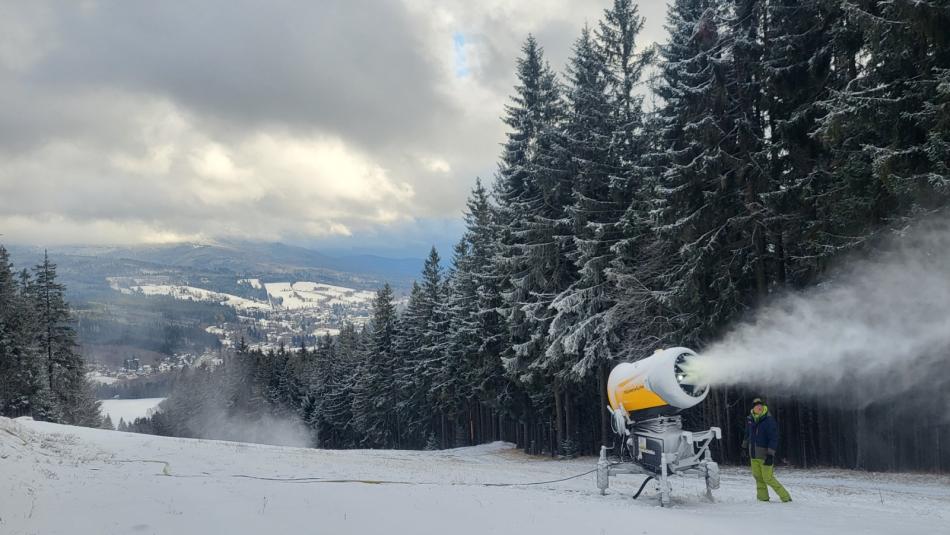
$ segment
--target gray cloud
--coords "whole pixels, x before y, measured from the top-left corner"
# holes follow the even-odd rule
[[[451,0],[268,2],[209,0],[196,3],[88,1],[72,3],[34,1],[7,5],[0,20],[0,231],[7,240],[42,243],[102,243],[243,237],[337,243],[350,236],[385,236],[388,229],[407,245],[444,239],[438,232],[458,232],[455,228],[417,223],[457,217],[476,174],[490,179],[505,131],[498,118],[512,86],[514,62],[526,33],[538,35],[554,68],[561,69],[584,22],[595,24],[607,2],[494,0],[486,3]],[[646,2],[642,12],[652,19],[648,36],[659,38],[665,2]]]
[[[433,90],[438,75],[436,66],[421,48],[406,12],[397,3],[350,0],[315,2],[209,0],[197,3],[153,2],[116,2],[88,4],[60,3],[52,10],[39,38],[53,42],[48,52],[34,62],[20,80],[32,88],[54,88],[62,92],[85,92],[103,88],[165,96],[191,112],[219,122],[221,128],[258,128],[279,125],[307,129],[318,127],[371,144],[384,144],[406,130],[429,131],[433,118],[447,113],[451,106]]]

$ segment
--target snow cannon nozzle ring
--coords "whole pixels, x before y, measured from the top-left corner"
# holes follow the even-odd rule
[[[677,356],[674,365],[674,371],[677,382],[682,390],[691,396],[698,397],[703,396],[709,385],[700,383],[695,380],[695,373],[691,370],[690,361],[698,357],[698,355],[691,353],[683,353]]]

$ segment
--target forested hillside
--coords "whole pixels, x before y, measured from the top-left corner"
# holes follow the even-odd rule
[[[14,272],[6,249],[0,245],[0,416],[28,416],[52,422],[97,427],[102,423],[99,406],[85,373],[85,364],[77,349],[69,308],[64,298],[64,287],[57,281],[55,265],[47,258],[31,271]]]
[[[465,212],[466,230],[447,263],[433,250],[403,312],[397,314],[389,288],[379,291],[372,325],[362,332],[348,330],[312,351],[239,352],[218,371],[195,371],[183,379],[159,421],[139,423],[146,430],[192,436],[208,434],[189,415],[196,405],[256,419],[263,412],[301,417],[321,447],[434,448],[504,439],[535,453],[592,453],[609,442],[604,381],[615,362],[640,358],[661,347],[688,346],[700,351],[771,296],[813,287],[842,255],[872,249],[880,236],[946,207],[950,192],[950,6],[944,1],[822,0],[673,0],[667,16],[668,41],[652,49],[639,39],[643,21],[632,0],[615,0],[601,20],[580,32],[569,64],[560,74],[546,62],[541,43],[529,35],[517,63],[517,83],[503,117],[508,133],[492,184],[477,184]],[[799,396],[770,399],[782,427],[782,458],[798,466],[828,465],[874,469],[950,470],[950,428],[931,416],[946,409],[935,395],[926,411],[902,411],[872,403],[862,407]],[[686,419],[691,426],[717,425],[725,429],[719,458],[738,461],[739,427],[752,395],[770,394],[721,388]]]

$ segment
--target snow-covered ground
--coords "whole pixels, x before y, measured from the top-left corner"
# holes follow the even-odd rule
[[[141,293],[145,295],[164,295],[183,300],[202,301],[213,302],[232,307],[240,311],[301,310],[331,307],[335,305],[345,305],[368,306],[376,296],[375,292],[311,282],[279,282],[262,284],[258,279],[241,279],[238,283],[246,283],[255,288],[266,288],[270,303],[266,303],[221,292],[216,292],[192,286],[163,284],[143,284],[132,286],[127,291]]]
[[[338,336],[342,330],[334,328],[317,328],[312,334],[317,337],[323,337],[327,335],[334,336]]]
[[[547,481],[585,472],[593,467],[594,459],[559,461],[528,457],[504,443],[439,452],[375,451],[330,451],[157,437],[0,418],[0,534],[87,534],[142,533],[208,534],[313,533],[344,534],[395,533],[464,535],[477,533],[560,534],[691,534],[706,535],[747,533],[790,534],[945,534],[950,523],[950,479],[946,476],[781,470],[777,473],[796,501],[788,504],[756,502],[751,478],[746,470],[726,469],[714,504],[704,501],[699,480],[676,480],[673,508],[659,508],[650,485],[637,502],[630,498],[642,478],[633,477],[614,483],[607,496],[598,495],[592,474],[564,482],[527,486],[496,487],[485,484]],[[314,478],[289,482],[281,478]]]
[[[166,295],[181,300],[202,301],[213,302],[232,307],[239,310],[270,310],[271,308],[269,304],[256,301],[225,293],[211,291],[196,287],[180,285],[162,285],[145,284],[134,286],[130,289],[148,296],[157,295]]]
[[[97,372],[91,372],[87,374],[87,378],[94,383],[104,384],[109,385],[116,383],[118,380],[118,378],[110,376],[106,376],[101,374]]]
[[[255,289],[259,289],[263,288],[263,287],[259,279],[255,278],[248,279],[241,279],[237,282],[241,284],[246,284],[250,286]]]
[[[278,282],[264,284],[268,295],[274,303],[279,303],[280,308],[291,310],[315,308],[324,306],[341,305],[365,305],[371,302],[375,297],[375,292],[365,291],[319,283],[309,282]]]
[[[125,422],[130,423],[136,419],[148,416],[166,398],[144,398],[140,399],[109,399],[100,401],[102,414],[109,416],[114,426],[118,426],[120,419],[124,419]]]

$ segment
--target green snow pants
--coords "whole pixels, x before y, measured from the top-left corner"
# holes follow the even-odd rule
[[[787,502],[791,500],[789,493],[774,476],[774,466],[768,466],[764,465],[764,460],[760,459],[751,459],[751,471],[756,483],[757,498],[761,501],[769,501],[768,487],[771,487],[778,495],[782,502]]]

